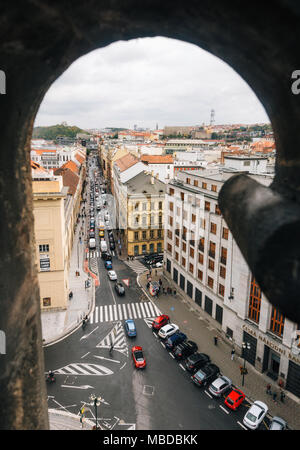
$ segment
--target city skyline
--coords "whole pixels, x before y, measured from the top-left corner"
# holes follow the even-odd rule
[[[249,123],[266,123],[270,122],[266,112],[254,93],[244,80],[229,66],[217,57],[189,43],[160,37],[131,40],[127,42],[119,41],[101,49],[96,50],[78,59],[54,82],[41,103],[34,126],[48,126],[63,122],[76,125],[82,128],[95,128],[116,127],[133,128],[134,126],[155,129],[157,122],[160,128],[172,125],[208,125],[210,121],[210,113],[214,108],[216,124]]]

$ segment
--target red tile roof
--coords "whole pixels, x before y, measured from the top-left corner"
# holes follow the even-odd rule
[[[142,155],[141,157],[141,161],[146,164],[171,164],[173,163],[173,159],[172,155]]]
[[[118,159],[113,163],[116,164],[120,170],[120,172],[122,172],[127,169],[139,162],[139,161],[140,160],[131,154],[129,153],[124,156]]]

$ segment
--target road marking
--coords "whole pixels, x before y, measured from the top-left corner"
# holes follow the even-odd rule
[[[98,320],[98,316],[99,308],[98,305],[95,309],[95,321],[97,324]]]
[[[140,304],[136,303],[136,307],[137,313],[139,318],[142,318],[140,310],[139,305]]]
[[[90,352],[87,352],[86,354],[81,357],[81,359],[88,355]]]
[[[174,360],[175,358],[175,357],[170,351],[169,354]]]
[[[88,338],[92,333],[98,329],[98,326],[87,335],[82,336],[80,339],[80,340]]]
[[[151,309],[151,315],[154,316],[157,314],[155,312],[153,306],[151,302],[149,302],[148,306],[149,306],[150,311]]]
[[[204,391],[212,400],[213,397],[205,390]]]
[[[122,304],[122,306],[124,314],[124,319],[127,319],[127,314],[125,306],[125,304]]]
[[[110,321],[113,321],[114,320],[113,317],[112,305],[109,305],[109,311]]]
[[[135,320],[137,317],[137,313],[136,312],[134,303],[132,303],[131,306],[133,311],[134,317]]]
[[[118,320],[117,309],[117,305],[113,305],[114,313],[114,320]]]
[[[94,389],[94,387],[89,385],[78,386],[68,385],[61,385],[61,387],[70,388],[76,389],[80,389],[84,390],[89,389],[89,388]],[[77,405],[73,405],[71,406],[75,406]]]
[[[185,371],[187,370],[185,368],[180,362],[179,366]]]
[[[149,310],[148,307],[148,303],[144,303],[143,306],[144,306],[148,316],[151,317],[153,316],[151,315]]]
[[[220,408],[227,414],[229,414],[229,411],[224,408],[223,406],[219,405]]]
[[[118,310],[120,318],[121,321],[123,317],[122,312],[121,304],[118,304]]]
[[[246,430],[248,430],[245,426],[238,421],[237,422],[240,426]]]
[[[166,348],[165,344],[161,341],[160,340],[161,345],[165,348]]]

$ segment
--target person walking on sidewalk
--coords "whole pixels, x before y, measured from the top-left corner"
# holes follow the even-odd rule
[[[214,336],[214,345],[217,346],[218,341],[218,337],[216,336]]]
[[[233,362],[234,359],[235,351],[233,348],[231,351],[231,359]]]
[[[273,394],[271,392],[271,385],[268,383],[266,387],[266,393],[269,395]]]
[[[280,400],[283,404],[284,403],[285,395],[284,391],[282,389],[280,392]]]

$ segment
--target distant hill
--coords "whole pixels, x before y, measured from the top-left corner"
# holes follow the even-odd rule
[[[60,136],[72,138],[76,138],[76,134],[78,133],[91,134],[76,126],[70,126],[65,123],[55,125],[46,127],[39,126],[41,127],[34,127],[32,137],[34,139],[38,139],[53,140]]]

